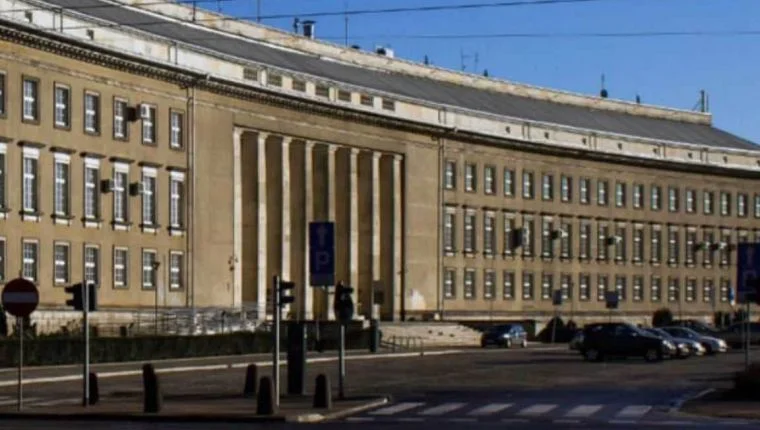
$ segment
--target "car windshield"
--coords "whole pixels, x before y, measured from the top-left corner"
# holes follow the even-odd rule
[[[671,327],[667,329],[667,332],[674,336],[688,338],[698,338],[702,336],[693,330],[685,327]]]
[[[647,330],[658,336],[661,336],[669,339],[669,338],[673,337],[670,334],[663,330],[658,328],[651,328]]]

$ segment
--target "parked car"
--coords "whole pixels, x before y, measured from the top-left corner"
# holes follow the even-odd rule
[[[686,327],[678,326],[672,326],[670,327],[663,327],[662,329],[674,337],[691,339],[700,342],[704,347],[707,354],[715,354],[719,352],[726,352],[728,348],[726,341],[712,336],[706,336]]]
[[[718,336],[725,340],[725,342],[733,348],[743,348],[743,346],[746,342],[745,339],[747,326],[747,322],[739,322],[731,325],[724,330],[718,333]],[[750,322],[749,324],[750,344],[756,344],[760,343],[760,323],[756,322]]]
[[[702,344],[698,341],[692,339],[686,338],[675,337],[660,328],[648,328],[646,330],[655,335],[668,340],[676,344],[677,350],[677,356],[680,358],[686,358],[692,355],[697,356],[704,355],[706,351]]]
[[[689,328],[698,333],[703,335],[715,337],[720,337],[719,334],[720,330],[704,322],[699,320],[689,319],[683,320],[674,320],[671,326],[680,326]]]
[[[629,323],[598,323],[585,326],[583,333],[583,340],[579,350],[582,355],[589,361],[600,361],[609,356],[628,357],[641,357],[650,362],[659,361],[676,353],[676,346],[670,341],[659,338]]]
[[[481,336],[481,345],[484,349],[489,346],[493,346],[509,348],[516,345],[526,348],[528,344],[527,339],[528,335],[523,326],[519,324],[507,324],[503,325],[499,325],[488,328]]]

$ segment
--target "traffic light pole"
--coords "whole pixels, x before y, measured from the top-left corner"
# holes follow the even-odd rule
[[[23,356],[24,346],[23,339],[24,335],[23,330],[23,317],[16,317],[17,327],[17,332],[19,336],[19,355],[18,372],[17,405],[18,411],[21,412],[23,407],[23,362],[24,358]]]
[[[338,395],[340,400],[344,400],[345,398],[344,383],[346,370],[345,365],[345,338],[346,324],[341,321],[340,326],[339,358],[339,391]]]
[[[90,300],[91,300],[89,292],[90,292],[89,284],[85,282],[83,284],[83,296],[84,300],[83,313],[84,358],[83,373],[83,407],[88,407],[90,399],[89,374],[90,351],[89,332],[89,316]]]
[[[274,391],[274,398],[275,406],[279,406],[280,400],[280,386],[279,382],[280,370],[279,362],[280,354],[280,320],[281,318],[279,302],[280,290],[280,280],[279,276],[274,276],[273,281],[273,289],[272,302],[273,320],[274,324],[273,329],[273,374],[272,378]]]

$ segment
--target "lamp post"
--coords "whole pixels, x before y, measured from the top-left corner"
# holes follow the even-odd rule
[[[154,331],[155,335],[158,335],[158,319],[159,297],[159,282],[160,278],[158,275],[158,271],[160,267],[161,263],[157,260],[152,263],[153,273],[153,277],[155,282],[154,289],[155,287],[154,310]]]

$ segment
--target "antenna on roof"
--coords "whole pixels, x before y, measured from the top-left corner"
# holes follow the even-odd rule
[[[348,2],[347,0],[344,4],[344,27],[345,45],[348,46],[349,44],[349,16],[347,12],[348,12]]]
[[[257,4],[256,3],[257,9],[257,22],[261,23],[261,0],[256,0]]]
[[[196,20],[197,2],[198,1],[194,0],[192,3],[192,21],[195,22]]]
[[[603,73],[601,76],[601,87],[600,96],[603,98],[607,98],[608,96],[609,95],[605,85],[605,76]]]

